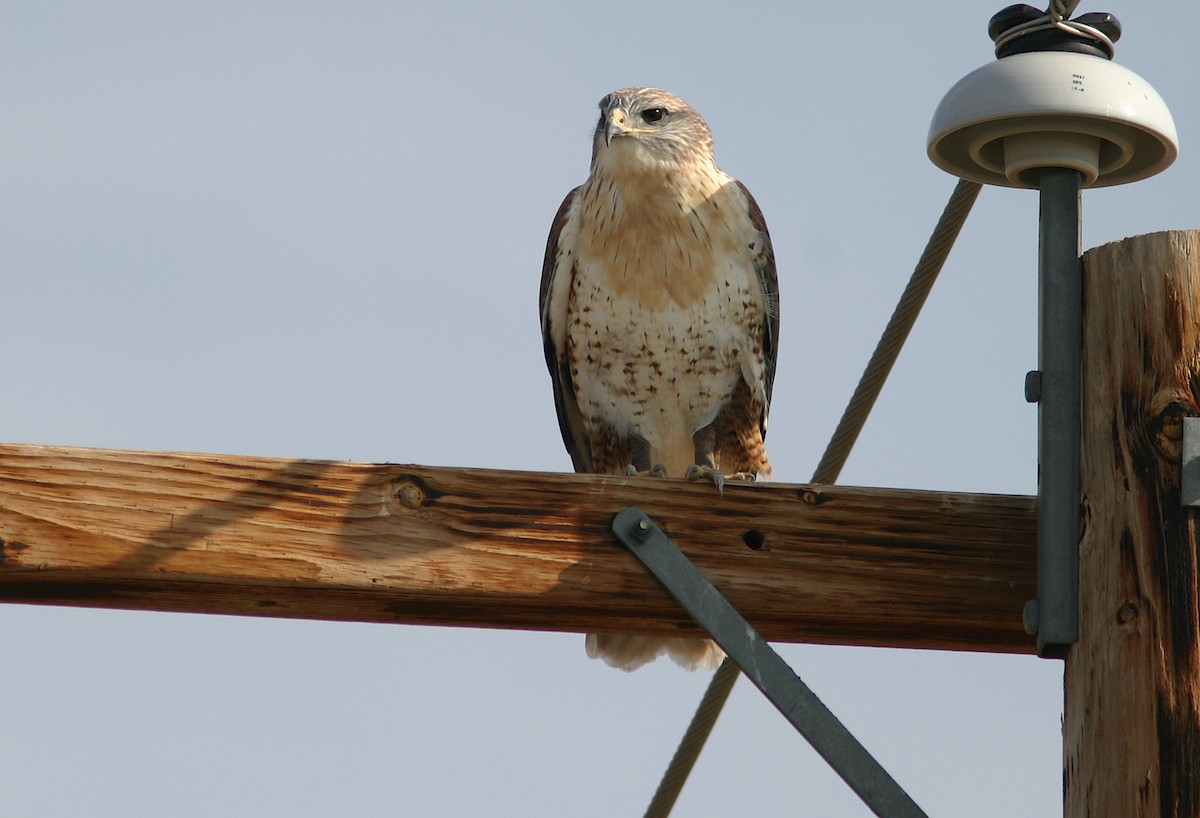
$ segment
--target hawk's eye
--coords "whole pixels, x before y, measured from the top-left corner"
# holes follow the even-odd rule
[[[642,119],[648,123],[652,123],[660,121],[668,112],[665,108],[658,107],[645,110],[641,114]]]

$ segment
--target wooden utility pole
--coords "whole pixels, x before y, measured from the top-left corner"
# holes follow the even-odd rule
[[[1066,656],[1065,775],[1066,818],[1129,818],[1200,815],[1200,660],[1197,587],[1197,514],[1180,505],[1182,417],[1200,415],[1200,231],[1154,233],[1095,248],[1085,255],[1085,304],[1082,455],[1081,638]]]
[[[773,640],[1031,653],[1034,643],[1021,629],[1020,608],[1034,594],[1035,520],[1034,498],[775,484],[729,485],[721,498],[711,485],[686,481],[241,457],[0,445],[0,601],[361,621],[677,635],[698,632],[695,624],[610,532],[613,516],[626,505],[642,507],[764,636]]]

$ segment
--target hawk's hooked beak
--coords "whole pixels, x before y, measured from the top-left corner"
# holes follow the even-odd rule
[[[632,128],[628,125],[629,115],[624,108],[616,107],[607,112],[604,132],[606,147],[610,145],[613,137],[640,132],[640,129]]]

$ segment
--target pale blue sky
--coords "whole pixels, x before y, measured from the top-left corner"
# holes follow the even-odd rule
[[[925,133],[939,98],[962,76],[992,58],[985,24],[1002,2],[862,3],[635,3],[583,4],[262,3],[8,3],[0,33],[0,273],[4,441],[566,471],[534,308],[545,235],[562,195],[586,176],[596,101],[622,85],[659,85],[687,99],[709,119],[720,164],[753,190],[774,236],[782,293],[782,341],[768,444],[778,481],[806,481],[955,182],[925,159]],[[627,676],[585,658],[581,636],[1,606],[0,812],[24,816],[640,816],[708,680],[663,662]],[[847,484],[1029,494],[1036,491],[1036,410],[1023,401],[1023,374],[1036,365],[1036,193],[986,188],[842,477]],[[782,646],[781,653],[932,816],[1056,815],[1061,805],[1061,664],[1024,657]],[[1195,37],[1200,10],[1192,0],[1149,4],[1118,0],[1079,11],[1112,11],[1126,26],[1116,59],[1149,80],[1172,108],[1184,146],[1168,172],[1136,185],[1084,193],[1084,247],[1154,230],[1199,227]],[[740,682],[674,815],[867,816],[867,811],[746,682]]]

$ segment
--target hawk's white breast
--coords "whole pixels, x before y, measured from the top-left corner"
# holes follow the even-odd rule
[[[751,247],[763,240],[749,220],[744,197],[734,181],[721,173],[702,189],[683,191],[664,208],[661,196],[650,190],[642,200],[627,184],[618,197],[602,178],[583,188],[570,225],[574,273],[567,298],[564,343],[581,412],[587,425],[599,420],[623,434],[634,433],[648,440],[653,462],[661,462],[676,476],[694,462],[693,433],[712,422],[740,382],[763,383],[763,365],[760,344],[764,306],[761,288],[753,266]]]

